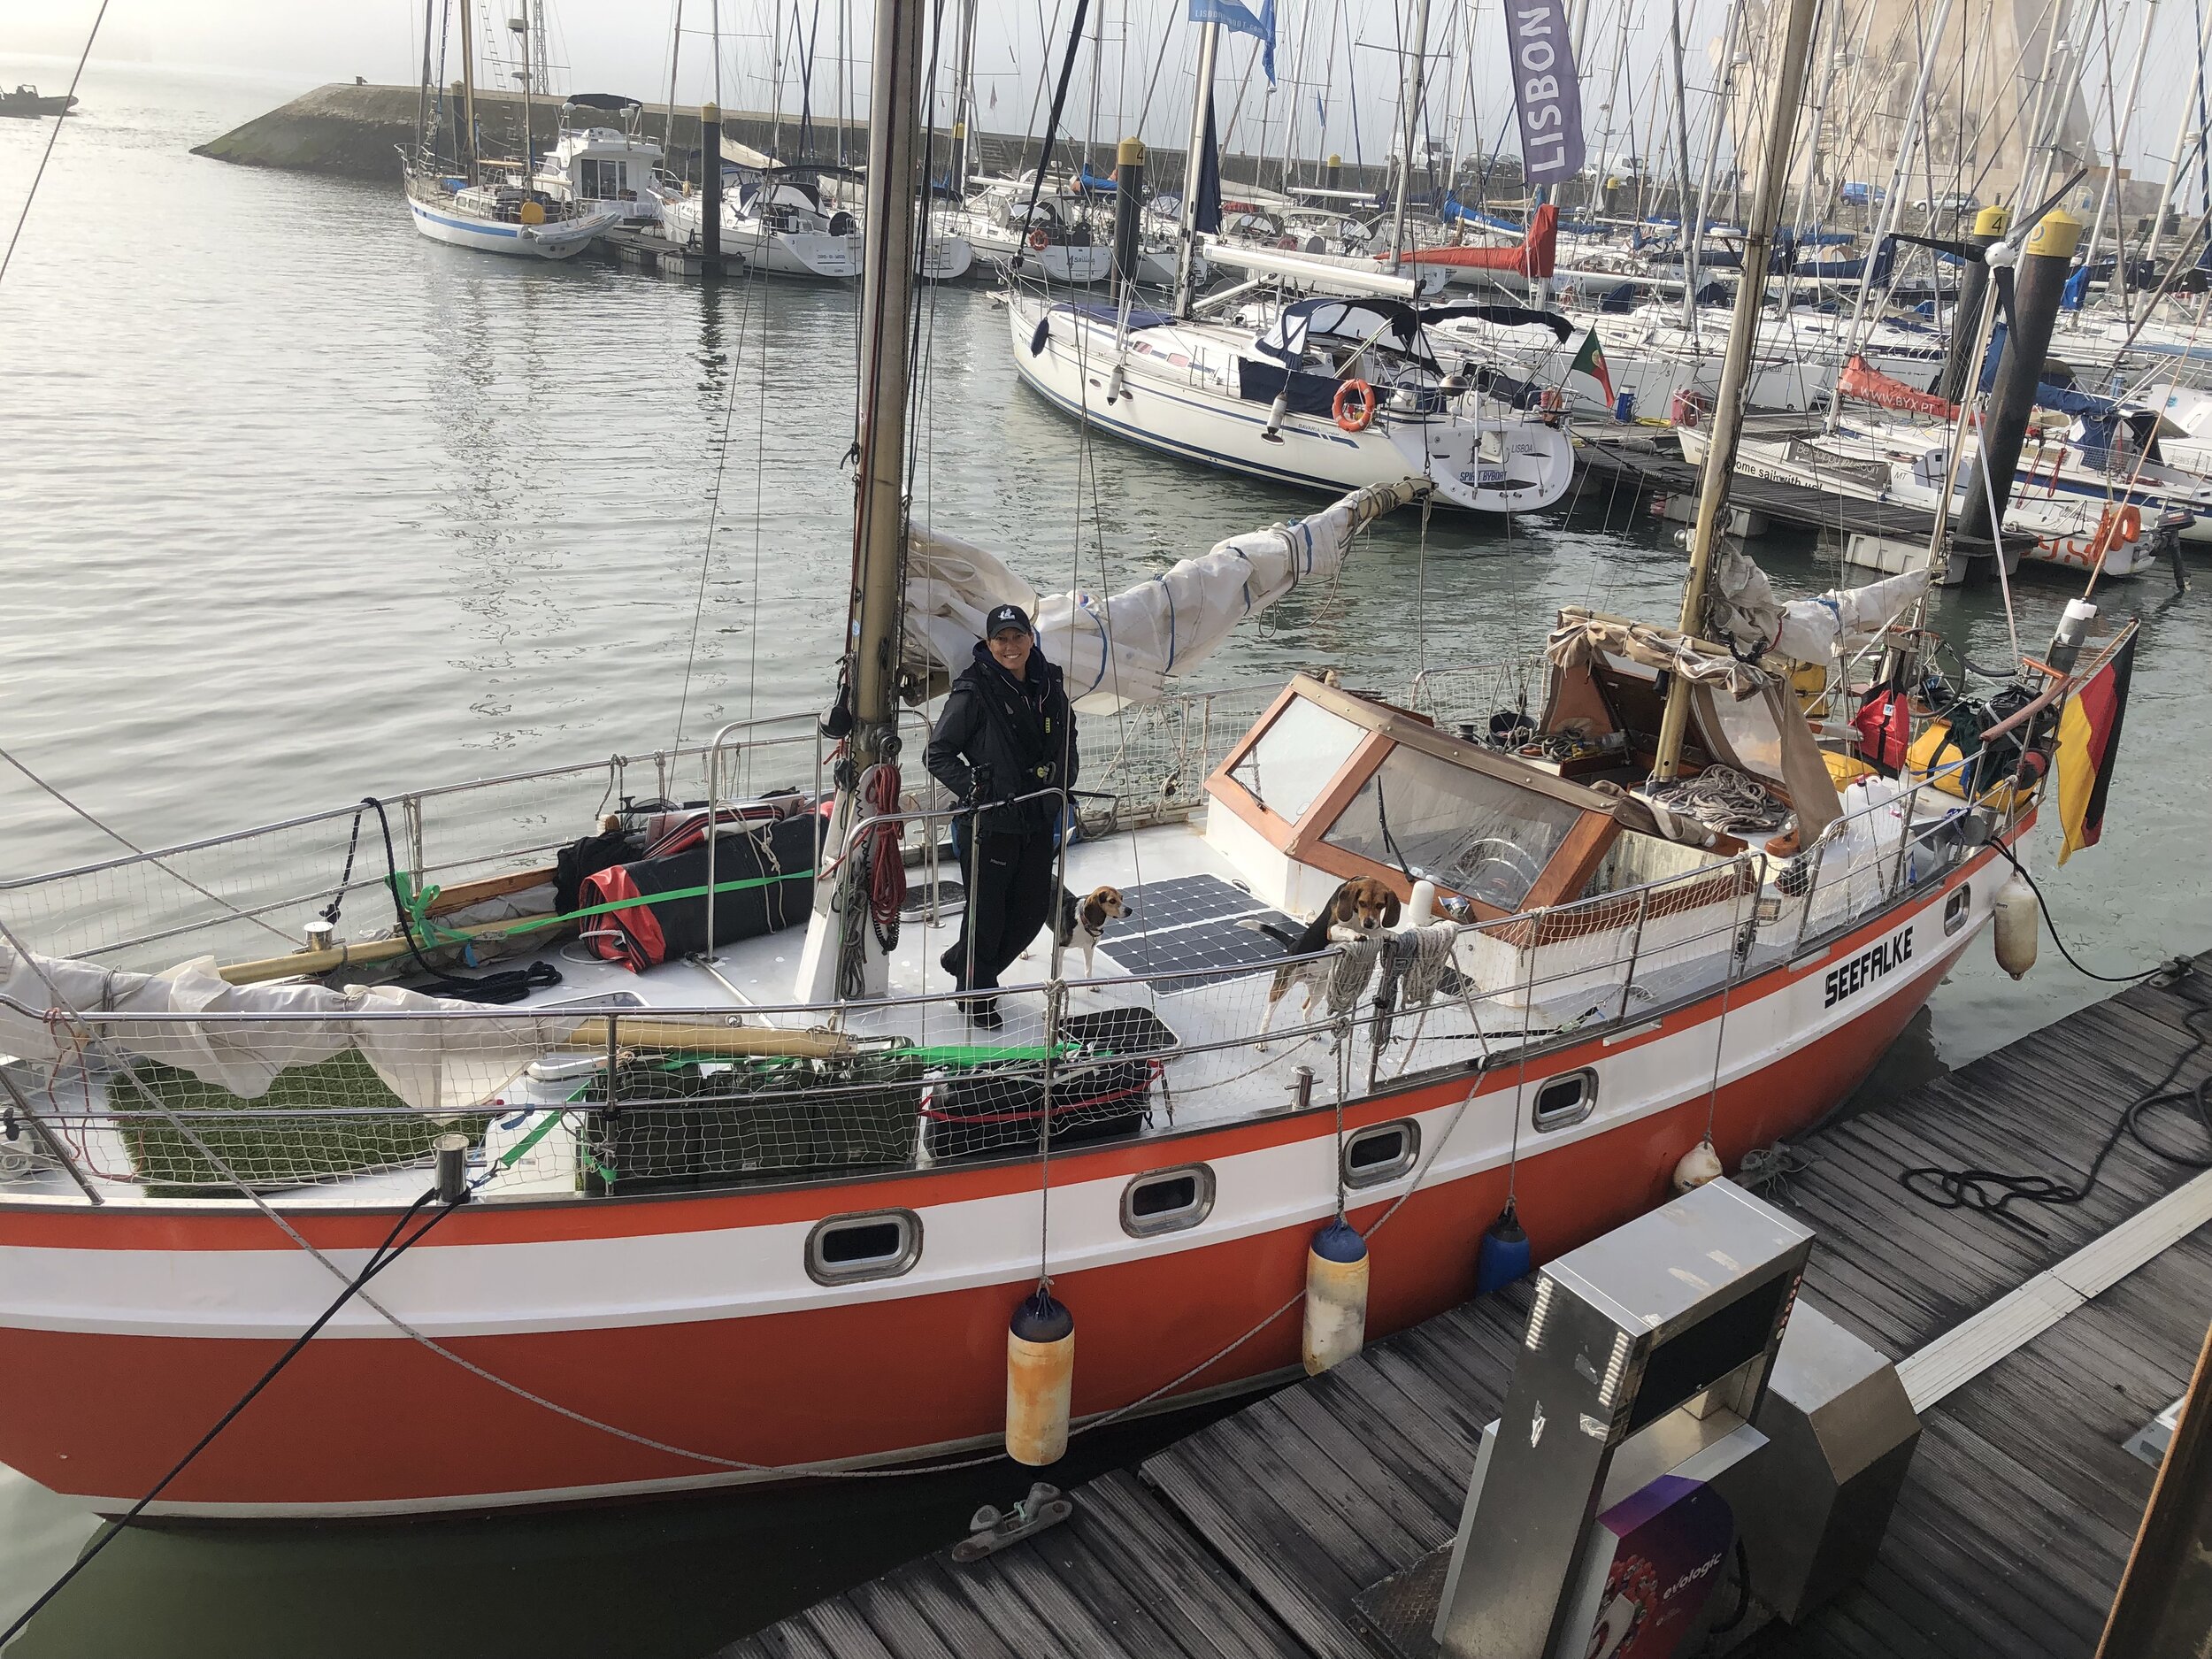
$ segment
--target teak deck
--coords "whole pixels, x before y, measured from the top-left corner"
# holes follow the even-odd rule
[[[1141,1464],[1079,1487],[1071,1521],[970,1567],[941,1554],[912,1563],[731,1645],[725,1655],[886,1659],[1118,1659],[1122,1655],[1374,1659],[1350,1602],[1355,1594],[1448,1539],[1457,1523],[1479,1429],[1501,1406],[1525,1320],[1525,1284],[1376,1343],[1354,1361],[1217,1421]],[[2193,1231],[1932,1405],[1903,1496],[1872,1574],[1796,1629],[1770,1624],[1747,1651],[1838,1659],[1997,1659],[2093,1654],[2154,1475],[2122,1442],[2182,1393],[2212,1311],[2212,1225]],[[1906,1194],[1897,1177],[1913,1165],[1971,1166],[2078,1179],[2128,1102],[2153,1086],[2192,1044],[2184,995],[2138,986],[1896,1100],[1820,1131],[1800,1146],[1814,1161],[1776,1198],[1818,1233],[1803,1293],[1815,1306],[1900,1361],[2180,1187],[2196,1173],[2124,1139],[2088,1200],[2074,1207],[2017,1206],[2042,1236],[1968,1212],[1940,1210]],[[2163,1110],[2149,1125],[2160,1142],[2201,1156],[2202,1132]],[[2212,1068],[2212,1048],[2190,1056],[2176,1081],[2192,1085]],[[2187,990],[2212,1003],[2212,952]]]

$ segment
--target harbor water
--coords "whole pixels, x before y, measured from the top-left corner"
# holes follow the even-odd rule
[[[187,150],[300,88],[93,65],[0,289],[0,749],[141,846],[182,840],[399,788],[652,749],[737,718],[822,707],[845,609],[850,541],[856,290],[771,281],[680,282],[586,260],[566,267],[498,260],[427,242],[411,231],[398,189],[196,159]],[[418,1525],[145,1531],[114,1546],[9,1650],[12,1655],[627,1653],[683,1659],[958,1532],[977,1502],[1011,1501],[1027,1484],[1005,1469],[580,1512]],[[1041,590],[1115,591],[1226,536],[1295,516],[1319,501],[1095,442],[1016,383],[1003,311],[980,285],[926,296],[914,471],[916,518],[1000,551]],[[1562,509],[1504,526],[1404,513],[1380,526],[1333,587],[1297,594],[1202,666],[1194,687],[1275,683],[1297,667],[1338,666],[1354,686],[1401,695],[1418,669],[1499,661],[1537,648],[1562,603],[1671,621],[1681,569],[1671,527],[1596,484]],[[2089,965],[2116,973],[2212,943],[2202,855],[2212,792],[2205,741],[2212,584],[2178,596],[2164,571],[2098,595],[2147,618],[2103,845],[2057,871],[2047,823],[2031,847],[2065,940]],[[2046,940],[2042,964],[2019,985],[1972,949],[1866,1087],[1893,1091],[2097,998]],[[90,1536],[91,1522],[19,1478],[0,1471],[0,1615],[12,1616]],[[0,877],[121,850],[16,771],[0,769]],[[1994,590],[1942,595],[1933,624],[1979,662],[2008,657],[2005,602]],[[2027,573],[2014,590],[2021,647],[2036,655],[2078,580]],[[48,134],[42,123],[0,122],[0,203],[13,219]],[[1839,577],[1809,539],[1768,539],[1754,548],[1785,591],[1817,592]],[[1088,1472],[1166,1432],[1146,1424],[1078,1449]]]

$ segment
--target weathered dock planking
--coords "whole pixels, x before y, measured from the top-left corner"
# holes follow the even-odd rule
[[[2122,1444],[2184,1390],[2212,1308],[2212,1179],[2124,1137],[2083,1202],[2018,1207],[2027,1227],[1922,1202],[1899,1179],[1915,1166],[1978,1167],[2079,1180],[2129,1102],[2166,1077],[2194,1087],[2212,1065],[2187,1017],[2212,1004],[2212,952],[2179,987],[2134,987],[1910,1093],[1809,1137],[1809,1166],[1771,1195],[1817,1231],[1803,1296],[1905,1366],[1924,1432],[1875,1571],[1797,1629],[1770,1625],[1747,1651],[1838,1659],[2008,1659],[2092,1655],[2154,1475]],[[1480,1427],[1501,1406],[1525,1320],[1526,1288],[1516,1286],[1371,1346],[1359,1358],[1215,1422],[1141,1463],[1079,1487],[1071,1521],[970,1567],[932,1555],[803,1611],[725,1648],[726,1655],[906,1659],[994,1656],[1374,1659],[1352,1598],[1445,1542],[1456,1526]],[[2158,1113],[2149,1133],[2193,1158],[2212,1152],[2185,1113]]]

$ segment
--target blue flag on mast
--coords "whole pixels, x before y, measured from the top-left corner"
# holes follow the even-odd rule
[[[1262,0],[1261,8],[1256,17],[1236,0],[1189,0],[1188,18],[1191,22],[1217,24],[1228,31],[1253,35],[1263,42],[1263,67],[1271,88],[1276,84],[1274,53],[1276,40],[1275,0]]]

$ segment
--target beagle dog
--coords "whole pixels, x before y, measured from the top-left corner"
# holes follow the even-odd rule
[[[1084,978],[1094,977],[1093,956],[1110,921],[1134,914],[1119,890],[1110,886],[1101,886],[1080,898],[1064,887],[1053,919],[1055,941],[1063,949],[1080,948],[1084,960]]]
[[[1336,889],[1322,910],[1300,933],[1293,936],[1273,927],[1264,929],[1285,942],[1288,955],[1297,958],[1324,950],[1328,945],[1370,938],[1396,927],[1401,917],[1401,902],[1385,881],[1373,876],[1348,879]],[[1326,957],[1287,964],[1275,971],[1260,1031],[1263,1037],[1271,1025],[1278,1004],[1294,986],[1303,985],[1306,992],[1302,1011],[1310,1012],[1316,996],[1333,971],[1333,963]],[[1264,1041],[1255,1045],[1264,1050]]]

